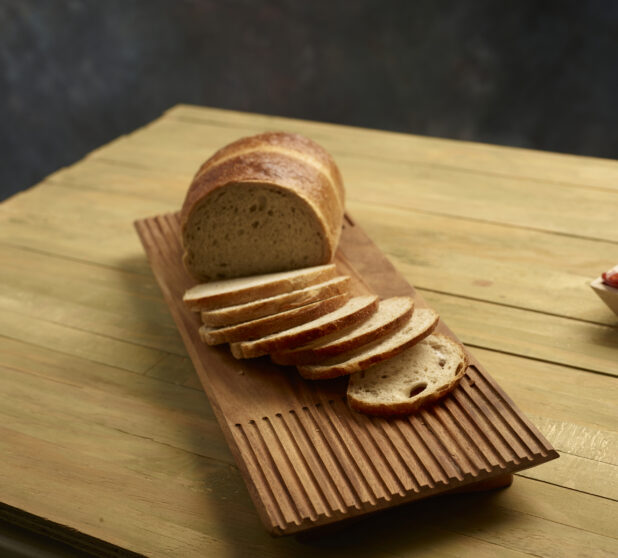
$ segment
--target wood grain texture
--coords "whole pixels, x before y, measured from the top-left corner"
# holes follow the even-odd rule
[[[501,222],[520,227],[588,238],[606,238],[613,241],[618,241],[618,233],[612,232],[613,214],[609,207],[617,203],[618,193],[615,189],[587,188],[579,185],[556,184],[547,180],[540,189],[536,182],[484,172],[480,169],[420,164],[410,159],[417,156],[415,152],[403,151],[401,160],[356,151],[349,148],[341,152],[341,138],[337,139],[338,147],[331,147],[329,139],[319,134],[309,134],[311,138],[325,145],[332,153],[345,178],[346,185],[354,184],[353,199],[366,202],[403,207],[456,217],[463,215],[485,222]],[[191,174],[217,146],[238,138],[240,134],[251,134],[250,130],[231,128],[218,128],[216,136],[212,134],[214,129],[185,122],[164,119],[150,126],[149,134],[128,136],[96,151],[92,156],[98,159],[165,170],[172,168],[183,174]],[[184,150],[174,150],[161,154],[159,146],[163,140],[183,144]],[[302,132],[305,127],[292,125],[292,131]],[[551,211],[547,210],[546,201],[551,198]],[[379,150],[380,154],[388,153],[382,144]],[[456,204],[444,202],[448,200],[457,200]],[[380,139],[374,138],[376,148]]]
[[[135,222],[154,272],[196,368],[267,529],[277,535],[299,532],[361,515],[532,466],[558,457],[552,447],[517,409],[473,357],[466,375],[454,392],[435,405],[403,419],[390,420],[370,418],[351,411],[345,403],[345,381],[305,382],[288,367],[279,367],[264,360],[237,362],[225,348],[206,347],[198,337],[199,318],[183,306],[182,294],[193,283],[181,265],[180,225],[176,213]],[[411,288],[354,222],[347,215],[336,262],[354,281],[359,292],[365,290],[386,297],[411,294],[418,308],[426,305],[422,297]],[[453,335],[442,322],[441,331]]]
[[[449,167],[513,177],[523,180],[540,181],[607,189],[618,189],[618,169],[614,161],[603,159],[537,151],[454,140],[446,140],[378,130],[363,130],[363,138],[358,137],[358,128],[347,126],[297,120],[275,116],[256,114],[247,115],[243,112],[185,105],[178,105],[168,111],[166,116],[171,119],[208,125],[218,128],[220,132],[227,129],[235,129],[237,136],[250,129],[296,129],[311,136],[319,136],[321,141],[330,150],[341,150],[343,146],[353,146],[355,154],[375,157],[377,153],[389,160],[405,160],[417,164]]]
[[[618,516],[616,433],[616,317],[589,289],[588,281],[616,262],[617,241],[602,230],[616,216],[618,162],[405,135],[181,105],[152,124],[115,141],[0,205],[0,423],[3,429],[0,439],[1,517],[101,555],[311,557],[472,556],[610,556],[615,554]],[[508,490],[427,498],[312,537],[270,537],[261,524],[241,476],[134,231],[131,221],[153,214],[178,210],[195,169],[224,142],[269,129],[303,132],[330,149],[344,171],[348,206],[357,221],[406,279],[443,314],[499,383],[562,457],[517,473]],[[304,429],[282,413],[285,425],[274,415],[264,437],[299,440],[294,455],[305,455],[308,467],[284,478],[316,497],[316,509],[354,505],[356,492],[345,484],[316,486],[309,472],[322,466],[303,436]],[[406,485],[405,469],[388,443],[383,459],[396,459],[380,478],[389,491]],[[333,478],[341,476],[332,457],[324,466]],[[329,448],[316,431],[306,431],[323,450]],[[366,441],[361,431],[349,443]]]

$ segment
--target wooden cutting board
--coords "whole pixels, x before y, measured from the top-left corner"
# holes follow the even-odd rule
[[[557,453],[470,353],[470,365],[458,387],[442,401],[412,416],[395,419],[372,418],[351,411],[345,403],[346,378],[319,382],[301,380],[293,367],[274,366],[267,358],[238,361],[232,357],[227,346],[210,347],[202,343],[198,334],[200,315],[187,310],[181,301],[184,291],[194,283],[182,266],[178,214],[169,214],[137,221],[135,225],[155,275],[264,525],[274,535],[296,533],[492,479],[557,458]],[[354,293],[375,293],[382,297],[412,295],[418,307],[428,306],[352,219],[346,216],[336,263],[341,272],[352,276]],[[457,339],[442,321],[437,330]]]

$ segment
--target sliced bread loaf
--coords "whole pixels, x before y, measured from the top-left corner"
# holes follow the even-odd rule
[[[293,350],[272,354],[271,358],[275,363],[285,365],[314,364],[377,340],[402,327],[411,318],[414,307],[414,300],[409,297],[394,297],[380,302],[377,311],[366,321],[344,331],[334,333],[326,337],[322,337],[310,344]]]
[[[378,296],[359,296],[351,299],[343,306],[335,311],[303,324],[256,340],[230,344],[232,354],[237,358],[253,358],[295,347],[305,344],[317,338],[366,320],[377,310],[378,302]]]
[[[334,264],[318,266],[291,271],[260,275],[199,284],[187,290],[182,299],[188,307],[194,311],[207,310],[231,305],[244,303],[307,287],[329,280],[338,274]]]
[[[415,310],[411,318],[402,328],[387,336],[376,341],[315,365],[298,365],[298,371],[304,378],[315,380],[328,379],[350,374],[364,370],[377,363],[392,357],[418,342],[432,332],[437,325],[439,317],[433,310],[426,308]]]
[[[345,304],[350,298],[350,293],[344,293],[300,307],[243,323],[221,328],[214,328],[204,325],[198,330],[202,340],[209,345],[215,345],[225,343],[231,343],[261,338],[268,335],[300,325],[336,310]]]
[[[333,159],[321,146],[304,136],[280,132],[269,132],[244,138],[222,148],[203,164],[196,174],[189,188],[181,211],[183,259],[186,268],[199,282],[274,272],[327,263],[333,259],[340,235],[344,208],[344,191],[341,175]]]
[[[308,287],[242,304],[230,306],[212,310],[205,310],[201,313],[203,324],[220,327],[232,325],[266,316],[287,310],[300,307],[316,301],[325,299],[349,291],[351,280],[349,276],[340,276],[325,282]]]
[[[441,334],[435,334],[388,360],[375,365],[368,369],[354,374],[350,378],[347,391],[348,403],[352,409],[368,414],[390,416],[410,414],[422,406],[445,395],[455,387],[467,369],[467,357],[461,345]]]

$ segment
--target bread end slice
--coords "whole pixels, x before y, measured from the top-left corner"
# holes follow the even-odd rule
[[[347,392],[348,405],[354,410],[366,414],[382,416],[401,416],[410,414],[422,407],[443,397],[454,389],[465,373],[468,365],[468,359],[462,345],[441,334],[433,334],[414,346],[392,358],[351,376]]]

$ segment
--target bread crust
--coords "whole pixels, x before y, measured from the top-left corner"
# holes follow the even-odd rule
[[[197,172],[195,178],[207,169],[243,152],[249,152],[262,149],[269,149],[294,152],[306,157],[311,157],[320,165],[338,189],[338,196],[342,201],[344,197],[343,182],[338,168],[332,156],[323,148],[315,142],[308,138],[299,134],[289,133],[278,131],[271,131],[256,135],[242,138],[221,148],[203,164]]]
[[[305,365],[316,364],[323,360],[336,356],[382,338],[387,335],[396,331],[409,321],[414,311],[414,304],[413,301],[410,308],[391,322],[382,325],[382,326],[357,337],[340,343],[334,343],[330,346],[308,348],[287,352],[275,353],[271,355],[271,359],[274,363],[282,365]]]
[[[239,342],[258,338],[300,325],[336,310],[345,304],[350,299],[350,293],[344,293],[297,308],[228,327],[213,329],[203,326],[199,329],[200,336],[204,342],[210,345]]]
[[[329,280],[337,276],[338,272],[334,263],[322,266],[316,266],[311,273],[290,277],[284,277],[275,281],[267,281],[262,284],[258,284],[234,290],[217,293],[213,293],[202,298],[188,299],[186,292],[183,301],[192,311],[211,310],[217,309],[234,304],[240,304],[253,301],[257,299],[269,297],[299,289]]]
[[[377,309],[379,300],[376,295],[371,302],[353,313],[309,330],[298,332],[292,336],[279,339],[274,339],[243,343],[232,343],[230,346],[232,353],[237,359],[248,358],[254,358],[295,346],[300,346],[342,328],[347,327],[355,323],[359,323],[369,318]]]
[[[355,411],[365,414],[388,417],[395,417],[408,415],[413,413],[425,406],[440,399],[449,393],[457,386],[461,379],[465,374],[469,364],[469,359],[465,351],[461,345],[447,336],[437,333],[435,337],[447,339],[455,345],[460,355],[461,363],[458,368],[454,377],[450,382],[438,390],[411,402],[402,402],[387,404],[374,404],[365,402],[357,399],[348,392],[347,399],[349,407]]]
[[[264,185],[277,188],[293,193],[307,205],[322,230],[325,243],[323,264],[332,260],[340,237],[344,208],[344,190],[340,172],[331,156],[316,143],[300,135],[280,132],[268,132],[258,135],[241,139],[219,150],[199,168],[189,188],[181,212],[181,225],[183,245],[185,252],[183,260],[190,274],[194,275],[186,259],[188,243],[186,231],[191,214],[216,190],[232,183]]]
[[[399,346],[379,354],[372,355],[353,363],[346,363],[336,364],[331,366],[317,367],[310,365],[302,365],[296,367],[303,378],[310,380],[319,380],[330,379],[358,372],[366,369],[373,365],[393,357],[416,344],[433,333],[439,322],[439,315],[435,314],[434,320],[428,328]]]
[[[349,276],[342,276],[334,279],[330,283],[324,283],[270,297],[263,298],[256,301],[209,311],[202,311],[201,315],[203,323],[208,326],[219,327],[229,326],[271,315],[277,313],[304,306],[317,301],[326,299],[349,291],[351,279]]]

